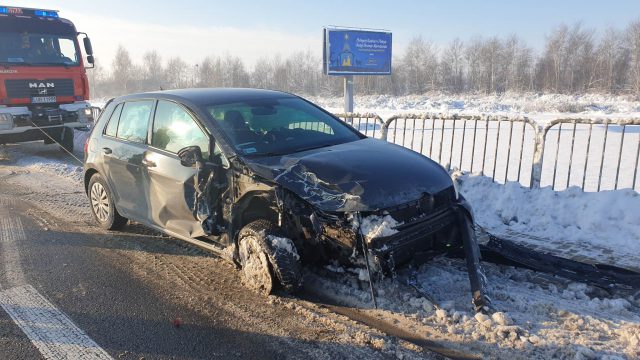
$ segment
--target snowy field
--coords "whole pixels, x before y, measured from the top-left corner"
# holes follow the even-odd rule
[[[355,113],[375,113],[385,119],[393,115],[408,113],[451,113],[471,115],[489,114],[511,116],[526,116],[540,123],[545,123],[551,119],[569,117],[603,117],[610,118],[633,117],[640,117],[640,102],[630,97],[592,94],[571,96],[572,95],[548,94],[544,95],[532,94],[476,95],[452,95],[437,93],[433,94],[400,96],[379,95],[355,96]],[[343,113],[343,98],[308,97],[312,101],[333,112]]]

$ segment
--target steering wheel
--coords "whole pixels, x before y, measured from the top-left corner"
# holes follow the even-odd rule
[[[276,142],[277,141],[281,140],[281,139],[283,135],[281,131],[281,129],[274,129],[267,131],[263,136],[263,140],[268,143]]]

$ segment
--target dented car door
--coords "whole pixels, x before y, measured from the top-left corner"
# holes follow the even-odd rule
[[[207,235],[197,217],[196,181],[197,169],[192,167],[183,166],[177,154],[179,150],[189,146],[199,146],[205,159],[209,156],[209,136],[193,115],[184,107],[174,102],[160,100],[157,104],[152,127],[151,138],[148,150],[145,154],[144,160],[148,169],[147,174],[150,191],[148,219],[156,225],[176,234],[189,237],[197,237]]]

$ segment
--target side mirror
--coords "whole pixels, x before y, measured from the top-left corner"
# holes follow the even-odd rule
[[[95,61],[93,55],[87,55],[87,62],[90,64],[94,64]]]
[[[193,167],[197,165],[202,166],[204,161],[201,150],[199,146],[188,146],[178,151],[178,156],[181,162],[181,165],[187,167]]]
[[[84,49],[85,47],[85,52],[87,53],[88,57],[93,55],[93,51],[91,42],[88,36],[85,36],[83,39]],[[91,63],[93,63],[92,61]]]

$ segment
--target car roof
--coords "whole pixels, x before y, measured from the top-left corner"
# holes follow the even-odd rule
[[[150,92],[128,95],[118,98],[118,102],[136,99],[145,98],[170,99],[176,101],[192,103],[196,105],[212,105],[233,102],[240,102],[248,100],[275,98],[290,98],[296,96],[288,93],[272,90],[248,88],[192,88],[188,89],[182,89]]]

